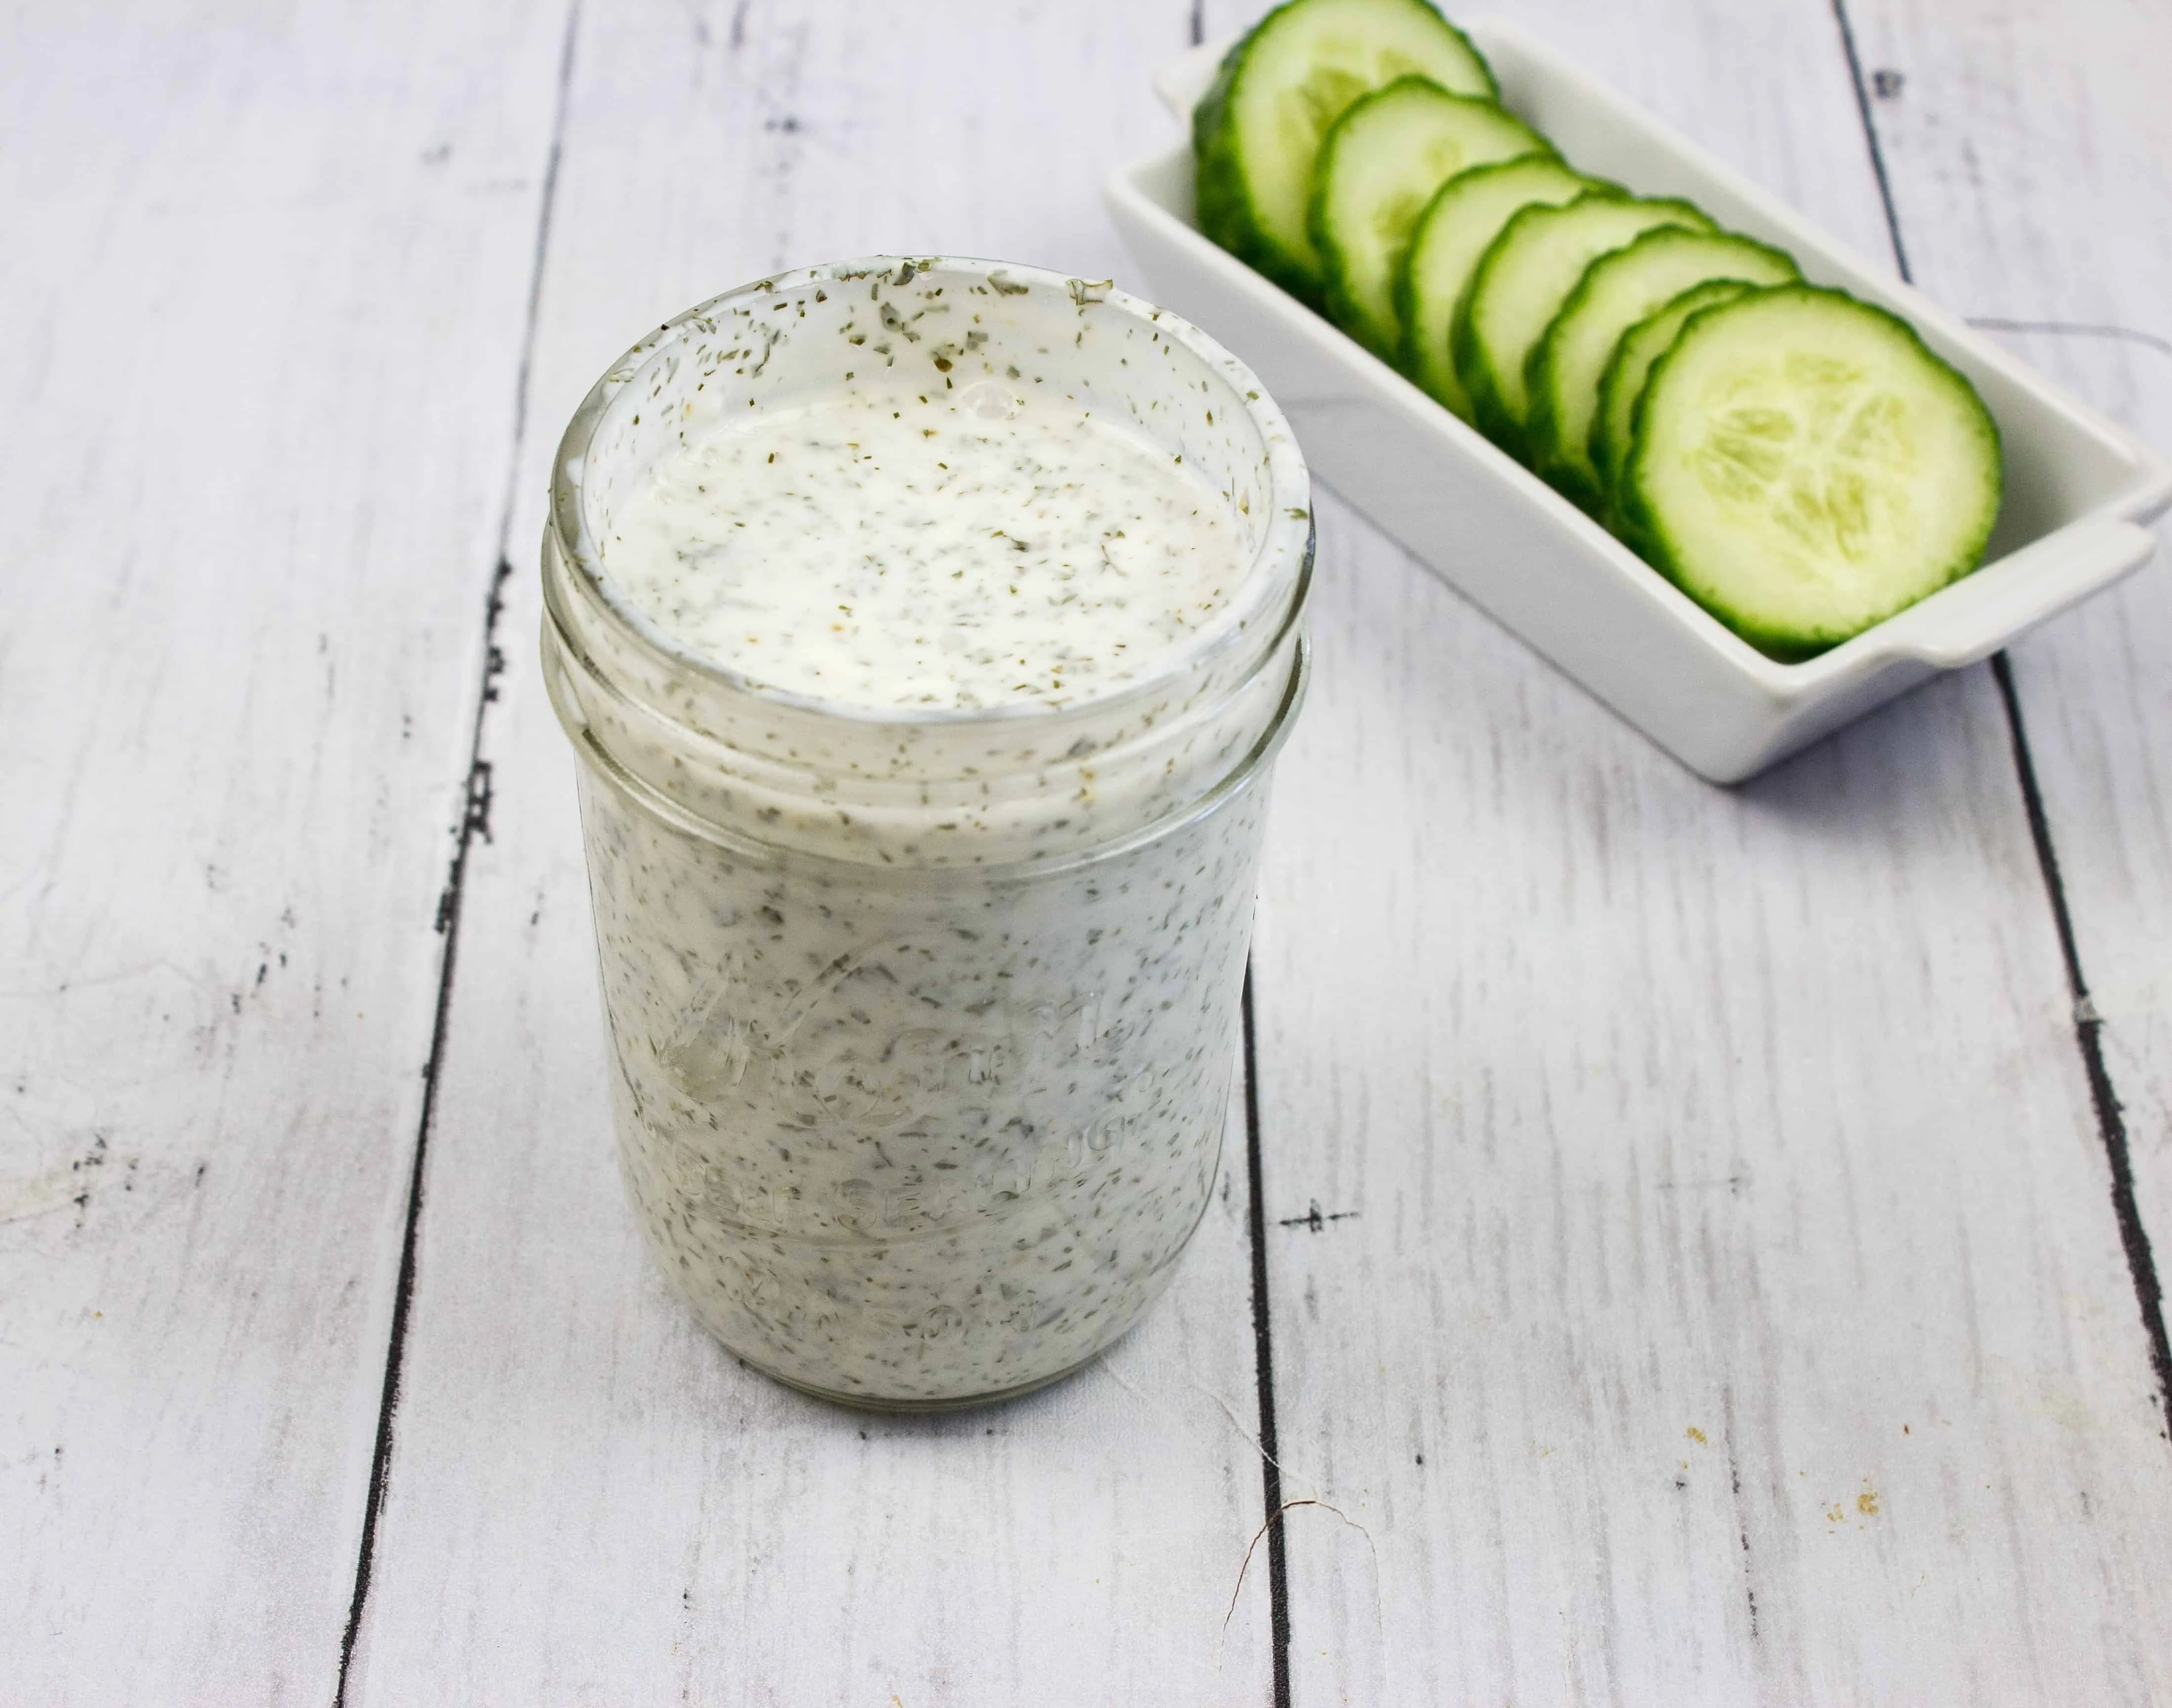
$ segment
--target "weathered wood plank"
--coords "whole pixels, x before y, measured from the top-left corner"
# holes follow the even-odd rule
[[[1285,1497],[1322,1500],[1288,1519],[1295,1700],[2144,1701],[2172,1685],[2150,1608],[2172,1554],[2172,1480],[2001,706],[1986,669],[1939,682],[1738,792],[1704,787],[1616,722],[1337,506],[1325,506],[1316,701],[1286,759],[1256,955],[1271,1274]],[[1744,9],[1677,3],[1616,14],[1538,5],[1516,10],[1612,82],[1876,255],[1883,223],[1832,13],[1815,3]]]
[[[508,467],[511,411],[556,45],[551,16],[511,5],[169,8],[107,4],[17,9],[0,63],[0,196],[8,239],[0,287],[0,688],[9,768],[0,852],[0,1697],[27,1703],[328,1701],[347,1609],[440,947],[432,927],[465,760],[460,747]]]
[[[501,636],[511,664],[486,739],[495,787],[491,841],[474,853],[386,1510],[351,1700],[1259,1702],[1269,1691],[1265,1552],[1239,1580],[1263,1513],[1255,1407],[1242,1127],[1225,1150],[1223,1187],[1169,1300],[1102,1364],[1051,1392],[986,1414],[935,1421],[873,1420],[806,1402],[734,1366],[653,1281],[624,1206],[611,1154],[589,920],[567,750],[530,662],[540,608],[524,540],[538,526],[546,440],[594,377],[643,327],[724,286],[792,262],[900,246],[1018,257],[1105,276],[1122,265],[1095,203],[1100,172],[1160,132],[1142,69],[1185,40],[1180,7],[946,8],[901,31],[884,8],[648,5],[590,9],[579,37],[535,372],[538,438],[522,475],[524,550]]]
[[[1279,1229],[1271,1278],[1285,1498],[1319,1497],[1346,1516],[1296,1511],[1288,1546],[1298,1700],[1984,1700],[2145,1699],[2165,1660],[2144,1639],[2172,1494],[2089,1115],[1996,712],[1981,681],[1940,685],[1738,795],[1712,793],[1661,760],[1336,508],[1320,597],[1320,712],[1289,753],[1258,948],[1269,1222],[1320,1206],[1348,1220]]]
[[[1960,310],[1993,321],[2024,355],[2161,448],[2172,447],[2172,126],[2161,90],[2172,69],[2172,16],[2147,6],[2019,7],[1976,1],[1922,8],[1850,0],[1899,222],[1916,277]],[[2110,1141],[2125,1143],[2134,1168],[2140,1233],[2155,1235],[2157,1280],[2172,1249],[2172,568],[2161,558],[2116,593],[2028,639],[2013,651],[2012,666],[2089,1003],[2119,1112]]]

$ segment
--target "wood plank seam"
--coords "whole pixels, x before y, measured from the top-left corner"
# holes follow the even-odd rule
[[[1265,1532],[1269,1552],[1271,1655],[1275,1708],[1291,1708],[1292,1688],[1289,1661],[1290,1622],[1285,1523],[1274,1396],[1257,1061],[1251,964],[1248,958],[1241,1001],[1249,1194],[1249,1231]],[[1187,30],[1189,44],[1198,47],[1205,39],[1204,0],[1191,0]]]
[[[1251,964],[1248,958],[1241,1001],[1249,1194],[1249,1228],[1264,1521],[1269,1553],[1271,1656],[1275,1708],[1291,1708],[1292,1688],[1289,1661],[1290,1622],[1285,1523],[1274,1396],[1257,1061]],[[1205,36],[1204,0],[1191,0],[1187,36],[1191,46],[1200,46]]]
[[[475,701],[461,818],[434,924],[443,943],[431,1036],[423,1071],[424,1088],[411,1165],[401,1243],[374,1449],[350,1605],[341,1639],[333,1708],[345,1708],[355,1650],[368,1598],[378,1525],[387,1491],[404,1348],[412,1301],[428,1148],[447,1036],[468,857],[477,835],[489,841],[492,767],[481,751],[488,708],[495,701],[506,658],[497,638],[505,586],[511,577],[510,540],[525,432],[530,373],[537,330],[541,281],[557,183],[580,5],[569,5],[560,57],[556,104],[541,191],[515,390],[514,420],[497,556],[486,598],[481,674]]]
[[[2161,1288],[2148,1233],[2141,1220],[2123,1110],[2105,1062],[2101,1041],[2102,1022],[2090,1002],[2046,815],[2008,656],[2003,650],[1991,663],[2006,708],[2029,824],[2054,919],[2073,1002],[2075,1032],[2110,1168],[2115,1216],[2151,1348],[2151,1359],[2168,1425],[2159,1433],[2172,1442],[2172,1344],[2168,1344]]]
[[[1275,1408],[1271,1318],[1269,1302],[1257,1058],[1251,966],[1248,959],[1241,1001],[1252,1293],[1264,1519],[1268,1548],[1271,1656],[1275,1708],[1291,1708],[1290,1616],[1279,1442]]]
[[[2089,991],[2008,657],[2003,649],[1990,660],[2006,716],[2018,781],[2073,1003],[2075,1034],[2110,1175],[2112,1208],[2146,1336],[2164,1421],[2159,1435],[2172,1442],[2172,1348],[2164,1316],[2162,1292],[2147,1230],[2141,1218],[2121,1105],[2104,1058],[2099,1019],[2089,1004]],[[1845,0],[1832,2],[1897,269],[1904,281],[1912,277],[1864,74]],[[2166,348],[2162,340],[2129,329],[2069,323],[2030,323],[2034,330],[2059,330],[2125,339]],[[1977,325],[2023,325],[1980,320]]]
[[[1832,6],[1868,148],[1884,222],[1898,272],[1903,280],[1912,282],[1912,274],[1899,223],[1895,202],[1872,110],[1870,92],[1844,0],[1832,0]]]
[[[2172,341],[2149,332],[2130,327],[2103,324],[2049,320],[2016,320],[2003,317],[1970,316],[1968,324],[1980,329],[2019,333],[2086,336],[2132,342],[2172,357]]]
[[[1744,1593],[1746,1599],[1749,1636],[1754,1643],[1759,1636],[1759,1614],[1756,1593],[1756,1562],[1754,1559],[1747,1519],[1744,1513],[1739,1459],[1734,1444],[1739,1438],[1733,1385],[1725,1383],[1721,1389],[1722,1424],[1727,1444],[1727,1464],[1736,1532],[1740,1544]]]

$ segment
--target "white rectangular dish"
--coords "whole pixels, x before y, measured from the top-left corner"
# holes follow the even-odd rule
[[[1689,196],[1723,224],[1792,251],[1811,282],[1840,287],[1903,315],[1976,386],[2000,427],[2007,468],[2004,503],[1983,567],[1814,660],[1782,664],[1745,643],[1541,481],[1335,327],[1202,235],[1193,223],[1193,158],[1188,139],[1114,175],[1105,189],[1108,207],[1155,300],[1201,326],[1250,365],[1292,422],[1314,470],[1430,567],[1684,764],[1718,783],[1741,781],[1937,673],[1967,665],[2143,564],[2155,543],[2143,525],[2172,502],[2172,468],[2136,438],[2075,401],[1960,322],[1528,38],[1496,20],[1478,19],[1465,28],[1494,67],[1506,105],[1548,134],[1568,160],[1646,195]],[[1161,71],[1156,88],[1186,122],[1228,44],[1196,48]]]

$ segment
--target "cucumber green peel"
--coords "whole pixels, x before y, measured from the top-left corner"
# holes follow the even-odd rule
[[[1777,285],[1800,279],[1794,260],[1782,251],[1739,235],[1662,228],[1599,258],[1587,267],[1530,357],[1530,407],[1527,436],[1536,471],[1579,506],[1596,512],[1601,499],[1600,481],[1589,448],[1602,376],[1624,332],[1684,290],[1706,280],[1730,279],[1756,285]]]
[[[1337,325],[1385,360],[1394,361],[1404,340],[1393,294],[1417,218],[1440,185],[1470,166],[1552,153],[1551,144],[1494,102],[1449,94],[1428,78],[1408,76],[1358,99],[1329,127],[1314,169],[1308,228],[1322,261],[1326,310]]]
[[[1589,191],[1627,191],[1583,177],[1552,156],[1533,156],[1497,164],[1470,168],[1441,187],[1417,219],[1404,266],[1398,271],[1395,287],[1397,318],[1405,336],[1399,363],[1411,378],[1464,421],[1473,420],[1473,405],[1454,368],[1449,341],[1455,313],[1481,256],[1508,219],[1527,205],[1561,205]]]
[[[1214,83],[1194,111],[1193,136],[1197,164],[1197,219],[1202,233],[1294,294],[1317,305],[1324,286],[1321,260],[1306,225],[1313,166],[1328,126],[1358,97],[1409,74],[1427,77],[1451,93],[1492,99],[1498,94],[1490,70],[1466,38],[1423,0],[1291,0],[1261,20],[1225,57]]]
[[[1618,341],[1600,381],[1599,412],[1592,427],[1589,447],[1604,493],[1607,525],[1621,533],[1617,490],[1632,439],[1635,408],[1641,399],[1651,365],[1670,347],[1688,318],[1702,309],[1734,299],[1752,287],[1736,280],[1716,280],[1691,287],[1634,326]]]
[[[1480,261],[1451,337],[1456,369],[1472,400],[1478,427],[1513,454],[1527,455],[1528,364],[1546,329],[1591,262],[1653,228],[1671,225],[1710,231],[1710,218],[1685,201],[1634,199],[1589,193],[1565,205],[1527,207],[1510,219]]]
[[[1692,314],[1647,380],[1623,488],[1625,508],[1653,564],[1739,636],[1779,659],[1800,659],[1840,643],[1969,572],[1978,563],[1998,512],[2003,487],[1998,430],[1968,380],[1933,353],[1907,322],[1840,292],[1793,284],[1755,291]]]

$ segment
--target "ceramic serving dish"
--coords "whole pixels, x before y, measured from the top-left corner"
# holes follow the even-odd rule
[[[1937,673],[1965,666],[2143,564],[2154,544],[2144,525],[2172,502],[2172,468],[2136,438],[2077,402],[1960,322],[1522,34],[1492,19],[1465,26],[1496,71],[1506,105],[1548,134],[1568,159],[1647,195],[1692,197],[1723,224],[1793,252],[1806,277],[1893,309],[1974,382],[1998,423],[2006,459],[2005,501],[1983,567],[1904,612],[1807,663],[1777,663],[1738,637],[1551,489],[1341,332],[1200,234],[1193,223],[1193,161],[1188,138],[1113,175],[1105,189],[1110,211],[1156,300],[1206,329],[1253,368],[1293,424],[1314,470],[1426,564],[1683,763],[1716,782],[1739,781]],[[1198,47],[1162,69],[1156,87],[1186,122],[1227,43]]]

